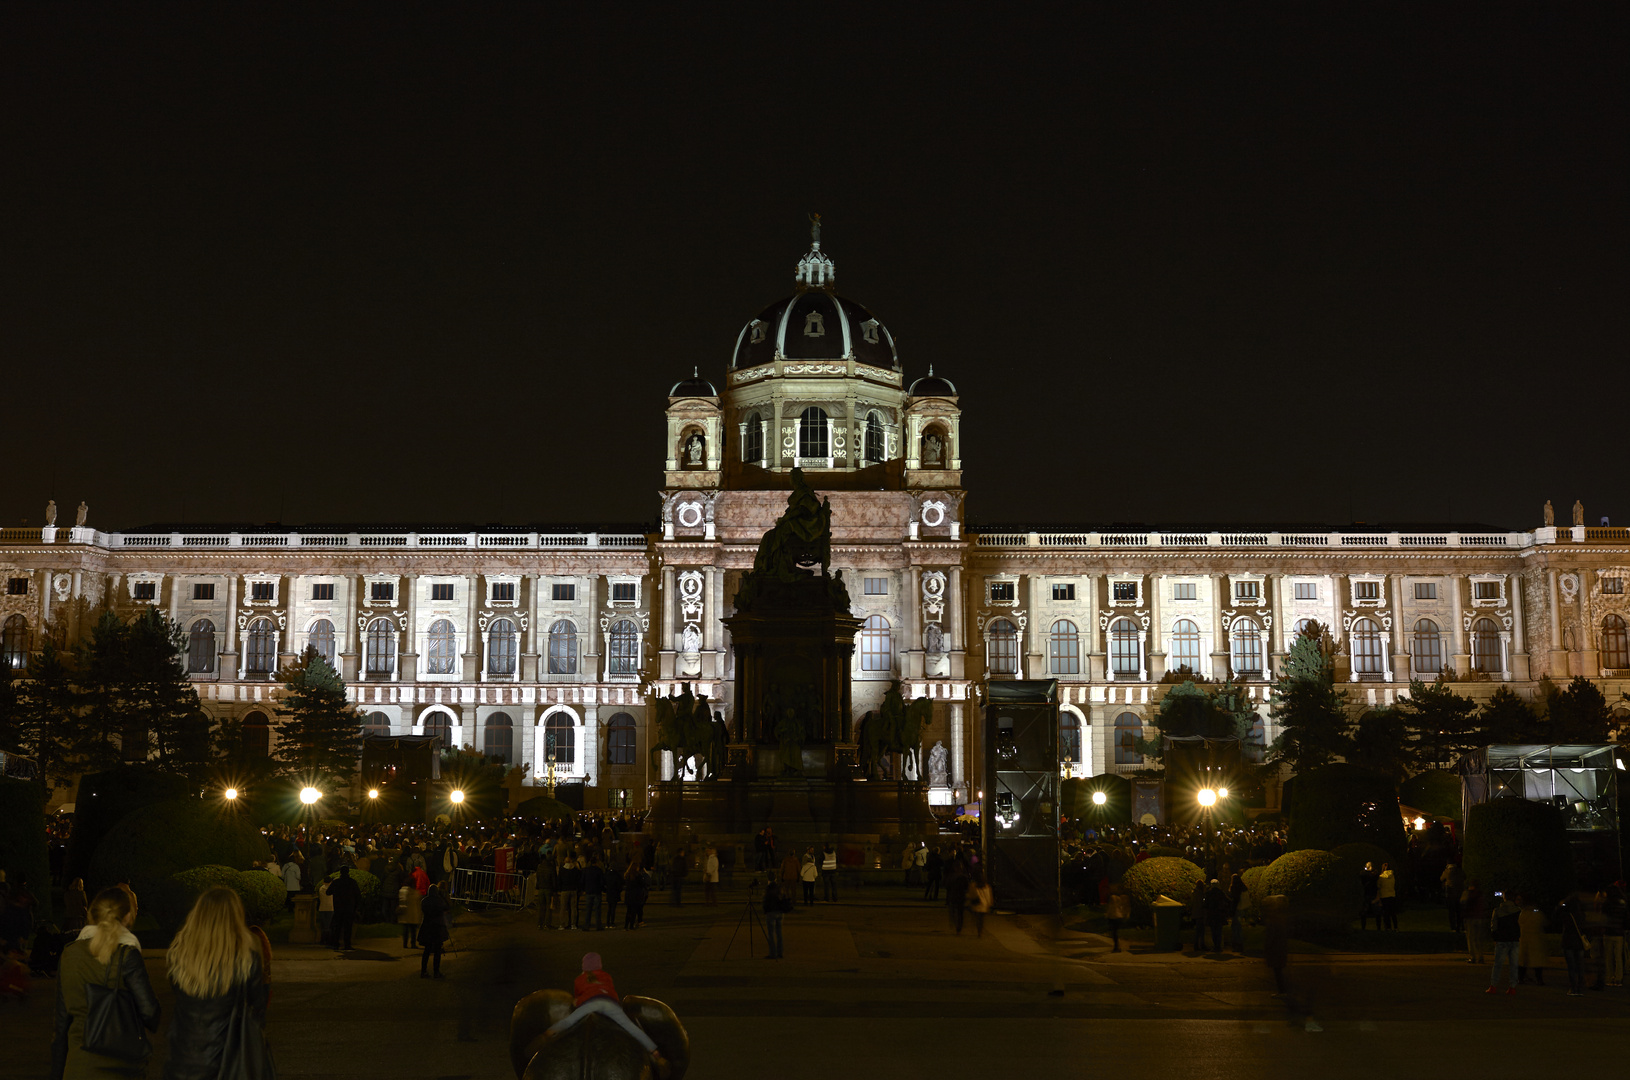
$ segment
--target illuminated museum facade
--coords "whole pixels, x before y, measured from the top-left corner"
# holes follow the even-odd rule
[[[817,241],[797,265],[796,291],[743,326],[719,386],[697,375],[672,386],[666,413],[659,524],[601,531],[456,527],[214,528],[195,526],[104,531],[86,525],[0,530],[0,646],[23,667],[46,633],[77,640],[104,604],[125,612],[153,603],[188,631],[188,663],[207,711],[245,721],[246,739],[270,744],[277,668],[310,645],[334,661],[375,733],[440,733],[450,742],[505,756],[542,784],[552,750],[557,780],[584,780],[587,806],[638,805],[669,764],[650,759],[649,702],[690,682],[730,718],[734,668],[724,616],[761,537],[784,508],[791,469],[799,466],[833,505],[833,569],[841,569],[862,628],[852,662],[856,716],[876,706],[892,678],[936,703],[927,745],[945,744],[953,790],[935,792],[937,802],[960,801],[978,769],[978,702],[987,679],[1058,678],[1068,767],[1076,776],[1140,768],[1131,738],[1140,735],[1163,677],[1182,668],[1209,679],[1244,678],[1261,708],[1260,746],[1275,737],[1265,706],[1269,684],[1299,626],[1309,619],[1331,627],[1354,708],[1392,703],[1414,677],[1452,671],[1466,694],[1483,699],[1502,683],[1529,695],[1539,679],[1599,678],[1611,703],[1630,685],[1630,530],[1572,524],[1519,532],[1442,528],[1335,532],[1296,527],[971,529],[963,521],[961,405],[953,383],[932,373],[907,382],[890,333],[867,309],[836,294],[834,266]]]

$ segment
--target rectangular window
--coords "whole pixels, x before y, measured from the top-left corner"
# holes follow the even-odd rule
[[[864,582],[864,595],[877,596],[883,596],[888,594],[888,580],[884,577],[865,577]]]
[[[1380,600],[1380,583],[1375,581],[1360,581],[1354,583],[1354,595],[1357,600]]]
[[[1316,582],[1296,582],[1294,586],[1294,599],[1299,600],[1318,600],[1318,588]]]
[[[154,600],[156,595],[156,583],[152,582],[138,582],[133,584],[132,594],[134,599],[139,600]]]
[[[276,587],[275,582],[253,582],[251,586],[251,599],[257,601],[275,601]]]
[[[1013,602],[1015,598],[1015,583],[1009,582],[1001,582],[990,584],[990,598],[992,602]]]
[[[1055,601],[1075,601],[1075,586],[1073,582],[1066,584],[1052,584],[1052,599]]]
[[[27,595],[28,589],[29,579],[25,577],[14,577],[8,579],[8,595],[19,596]]]
[[[1197,599],[1197,587],[1195,583],[1189,582],[1185,583],[1174,583],[1173,588],[1173,599],[1191,601]]]
[[[431,597],[432,601],[452,601],[454,598],[454,585],[449,583],[431,584]]]
[[[1235,583],[1235,594],[1237,598],[1246,598],[1255,599],[1260,598],[1260,582],[1252,581],[1240,581]]]
[[[1112,583],[1112,594],[1113,600],[1118,602],[1125,601],[1135,602],[1137,600],[1138,588],[1136,582],[1117,581]]]
[[[516,583],[510,582],[493,583],[491,587],[491,599],[495,602],[513,602],[515,598]]]
[[[215,587],[213,583],[206,584],[202,583],[195,583],[193,587],[193,600],[213,600],[215,593]]]
[[[1474,599],[1498,600],[1500,596],[1500,583],[1496,581],[1480,581],[1474,583]]]
[[[1624,583],[1622,578],[1614,577],[1602,578],[1602,590],[1604,594],[1615,595],[1622,595],[1624,591]]]
[[[394,583],[384,582],[372,582],[370,586],[370,600],[377,602],[390,602],[394,600]]]
[[[1418,600],[1435,600],[1437,596],[1436,583],[1432,582],[1418,582],[1414,584],[1414,598]]]
[[[551,589],[551,596],[553,601],[575,601],[575,583],[553,583]]]
[[[334,599],[334,583],[313,583],[312,588],[311,600],[325,600],[330,601]]]
[[[613,602],[634,602],[637,598],[637,584],[630,582],[613,582],[611,588],[611,595]]]

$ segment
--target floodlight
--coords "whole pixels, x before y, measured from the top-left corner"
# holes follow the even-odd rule
[[[307,786],[301,789],[299,797],[302,803],[308,805],[314,804],[321,798],[321,794],[315,787]]]
[[[1104,806],[1107,802],[1107,794],[1100,790],[1092,793],[1092,802],[1098,806]]]
[[[1217,793],[1213,790],[1209,788],[1202,788],[1198,793],[1198,800],[1200,805],[1206,807],[1210,807],[1215,804],[1217,797]]]

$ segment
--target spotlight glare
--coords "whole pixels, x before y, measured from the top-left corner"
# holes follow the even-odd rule
[[[1224,787],[1217,788],[1216,794],[1218,798],[1223,799],[1227,798],[1229,794],[1228,788]]]
[[[1107,796],[1105,792],[1101,791],[1095,791],[1092,795],[1092,802],[1098,806],[1104,806],[1107,802]]]
[[[380,791],[376,788],[370,788],[367,794],[369,799],[378,799],[380,796]]]
[[[224,798],[229,801],[234,800],[238,797],[238,789],[231,787],[224,790]]]
[[[1198,801],[1201,806],[1210,807],[1215,804],[1217,797],[1217,793],[1213,790],[1209,788],[1202,788],[1198,793]]]
[[[314,804],[321,798],[321,794],[315,787],[307,786],[301,789],[299,798],[303,804],[310,805]]]
[[[460,789],[453,789],[450,793],[450,800],[455,804],[461,804],[465,798],[465,793]]]

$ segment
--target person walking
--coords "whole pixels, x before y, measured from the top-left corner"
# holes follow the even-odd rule
[[[938,846],[929,849],[924,862],[926,881],[923,899],[928,900],[938,900],[945,867],[944,859]]]
[[[353,927],[363,899],[360,888],[350,875],[350,868],[342,865],[336,879],[329,883],[329,896],[332,907],[331,943],[336,950],[347,951],[351,950]]]
[[[1119,931],[1122,924],[1130,918],[1131,910],[1130,900],[1124,888],[1118,884],[1111,885],[1105,907],[1106,911],[1106,919],[1112,942],[1112,952],[1120,952]]]
[[[946,879],[946,902],[951,924],[956,934],[960,935],[963,929],[969,884],[969,878],[961,860],[957,859],[953,863]]]
[[[263,1039],[269,972],[264,965],[260,939],[248,928],[244,907],[235,890],[217,885],[201,894],[167,951],[167,976],[175,992],[174,1016],[168,1038],[168,1054],[162,1080],[206,1080],[257,1075],[255,1068],[269,1060]]]
[[[982,937],[984,917],[994,909],[993,891],[981,868],[976,868],[973,875],[970,891],[969,908],[973,914],[977,937]]]
[[[1381,929],[1398,931],[1397,906],[1397,878],[1389,863],[1383,862],[1377,881],[1377,898],[1380,910]]]
[[[138,1063],[95,1052],[85,1047],[85,1025],[89,1007],[87,989],[91,985],[129,991],[142,1024],[150,1033],[158,1029],[161,1009],[149,980],[138,944],[128,930],[135,917],[135,907],[127,890],[115,887],[100,891],[89,906],[88,934],[73,942],[63,951],[58,972],[58,991],[49,1080],[103,1080],[114,1077],[146,1077],[146,1059]]]
[[[767,959],[783,959],[783,919],[789,901],[783,896],[781,886],[777,879],[771,878],[767,885],[761,907],[765,925],[766,938],[768,949]]]
[[[419,949],[418,936],[420,926],[423,920],[422,907],[422,896],[410,878],[399,887],[397,903],[397,922],[402,926],[402,948],[407,949]]]
[[[1517,964],[1521,933],[1520,922],[1521,909],[1512,899],[1497,891],[1494,896],[1499,900],[1490,915],[1489,921],[1494,953],[1490,984],[1485,992],[1491,994],[1498,993],[1500,984],[1500,972],[1503,961],[1507,967],[1507,995],[1514,995],[1518,979]]]
[[[813,848],[807,848],[801,863],[799,872],[802,889],[803,902],[807,905],[813,906],[815,902],[815,887],[818,876],[818,869],[815,862],[815,854]]]
[[[450,936],[448,917],[450,906],[446,891],[446,881],[442,880],[432,887],[423,900],[423,923],[420,928],[419,939],[422,949],[420,978],[443,978],[440,968],[445,945]]]
[[[708,847],[706,851],[703,866],[704,897],[706,903],[711,906],[717,906],[717,891],[719,879],[720,861],[716,848]]]
[[[1463,923],[1460,901],[1465,889],[1465,874],[1457,863],[1449,862],[1440,876],[1443,891],[1444,903],[1448,914],[1451,932],[1459,933],[1463,931]]]
[[[828,841],[824,846],[820,871],[823,890],[823,900],[837,903],[836,878],[836,872],[838,863],[837,854],[833,845]]]
[[[1529,970],[1533,970],[1535,985],[1544,986],[1544,971],[1547,961],[1546,921],[1544,913],[1524,897],[1518,896],[1517,901],[1521,910],[1519,920],[1518,976],[1520,982],[1526,982]]]

